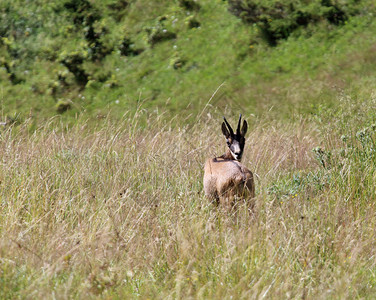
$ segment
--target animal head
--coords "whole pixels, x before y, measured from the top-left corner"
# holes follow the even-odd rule
[[[243,122],[243,126],[241,128],[241,119],[242,115],[240,113],[237,129],[235,134],[234,132],[230,125],[227,121],[225,117],[222,118],[224,118],[224,122],[222,124],[222,132],[224,135],[226,139],[227,144],[231,154],[234,159],[240,161],[242,157],[243,152],[245,143],[245,135],[247,131],[248,125],[245,119]]]

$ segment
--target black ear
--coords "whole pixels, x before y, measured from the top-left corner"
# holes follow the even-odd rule
[[[222,132],[224,136],[228,139],[230,137],[230,133],[227,128],[225,122],[223,122],[222,125]]]
[[[240,113],[237,127],[237,132],[236,130],[237,134],[238,135],[242,134],[240,133],[241,119],[242,115]]]
[[[245,120],[244,120],[241,132],[241,135],[244,137],[247,131],[248,127],[247,121]]]
[[[225,117],[223,117],[225,125],[227,125],[228,133],[229,131],[229,136],[233,137],[234,135],[233,129],[232,128],[228,122],[227,121]]]

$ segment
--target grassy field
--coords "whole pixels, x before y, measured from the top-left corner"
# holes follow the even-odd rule
[[[0,149],[0,299],[349,299],[374,299],[376,295],[376,208],[375,204],[376,156],[375,26],[373,1],[358,1],[359,11],[337,26],[324,21],[308,25],[272,47],[261,38],[258,25],[247,24],[229,12],[229,1],[196,1],[200,8],[186,8],[183,4],[192,1],[51,1],[41,0],[28,2],[4,0],[0,4],[0,98],[1,106]],[[202,185],[204,160],[225,153],[225,141],[220,128],[223,114],[233,124],[241,112],[249,124],[243,162],[256,176],[255,208],[250,212],[246,203],[239,202],[230,213],[205,199]],[[84,9],[71,9],[78,2]]]
[[[158,115],[150,115],[146,128],[140,129],[138,124],[143,112],[124,116],[120,123],[105,119],[95,127],[89,127],[86,120],[80,119],[68,130],[59,118],[52,119],[30,134],[27,124],[5,130],[1,134],[2,163],[0,172],[1,224],[0,249],[1,261],[0,299],[27,298],[109,298],[113,299],[136,298],[146,299],[269,298],[372,298],[376,296],[375,233],[375,156],[374,147],[376,126],[369,114],[376,104],[373,98],[357,106],[349,96],[341,95],[339,110],[323,109],[321,114],[311,118],[302,117],[297,121],[274,122],[266,117],[258,119],[249,115],[245,116],[251,124],[247,139],[244,163],[257,174],[255,208],[252,212],[241,202],[231,214],[206,201],[202,191],[203,159],[225,151],[218,112],[211,111],[211,116],[197,121],[195,125],[173,128]],[[358,127],[369,123],[367,128]]]

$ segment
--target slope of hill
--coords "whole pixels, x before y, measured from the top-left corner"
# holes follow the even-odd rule
[[[156,109],[167,112],[167,116],[178,113],[187,116],[200,113],[216,90],[221,87],[209,104],[222,110],[226,107],[233,107],[244,112],[257,114],[274,107],[282,117],[290,116],[292,112],[310,111],[321,102],[331,102],[340,88],[349,91],[362,89],[365,95],[374,70],[375,54],[375,27],[372,13],[374,6],[372,2],[362,1],[356,13],[339,25],[334,25],[322,20],[313,25],[309,24],[287,38],[279,40],[277,46],[272,47],[260,36],[260,26],[243,22],[229,11],[229,4],[225,1],[87,1],[50,1],[38,0],[24,6],[22,2],[2,1],[0,8],[3,17],[0,24],[1,40],[0,46],[1,64],[0,75],[2,83],[1,97],[3,117],[46,119],[58,113],[64,113],[64,118],[70,119],[78,114],[84,114],[89,118],[110,114],[117,119],[128,111],[134,111],[141,106],[151,112]]]

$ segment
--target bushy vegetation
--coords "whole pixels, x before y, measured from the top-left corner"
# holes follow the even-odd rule
[[[285,1],[274,0],[270,1],[246,0],[229,0],[229,10],[244,21],[248,23],[257,25],[261,32],[261,35],[270,45],[275,46],[280,39],[285,39],[295,32],[299,29],[308,27],[310,25],[314,26],[318,23],[324,21],[332,25],[342,25],[351,17],[355,15],[363,16],[368,13],[370,7],[364,7],[364,1],[357,1],[335,2],[330,0],[300,1],[293,0]],[[309,33],[312,29],[310,27]]]
[[[374,61],[371,57],[374,33],[373,17],[374,5],[372,1],[338,2],[313,1],[308,4],[302,1],[279,2],[235,1],[112,1],[68,1],[33,1],[26,6],[21,2],[6,0],[0,3],[1,18],[0,23],[0,76],[2,83],[1,95],[3,118],[17,116],[21,119],[32,117],[35,123],[59,113],[57,102],[71,103],[71,109],[65,111],[63,118],[73,122],[76,114],[83,114],[90,118],[109,114],[119,119],[125,111],[135,111],[140,105],[151,113],[156,109],[170,113],[184,113],[184,118],[194,121],[190,116],[199,113],[214,91],[221,85],[220,93],[209,103],[223,109],[227,106],[240,107],[258,114],[278,103],[280,117],[287,117],[292,109],[305,110],[308,104],[331,101],[337,92],[333,85],[345,87],[348,82],[364,83],[359,67],[369,70],[374,69]],[[295,83],[294,92],[296,101],[284,101],[291,82]],[[262,32],[267,32],[278,49],[271,49]],[[357,57],[351,62],[348,57]],[[363,65],[360,60],[368,60]]]
[[[373,1],[258,1],[248,0],[106,1],[73,0],[55,1],[38,0],[29,2],[4,0],[0,2],[0,73],[1,87],[0,154],[0,298],[117,299],[183,299],[336,298],[376,298],[375,232],[376,100],[374,91],[376,30]],[[254,210],[240,201],[231,212],[224,211],[204,197],[202,188],[203,164],[206,158],[222,154],[226,146],[220,128],[222,114],[231,121],[240,111],[249,124],[243,162],[255,174],[256,194]]]

